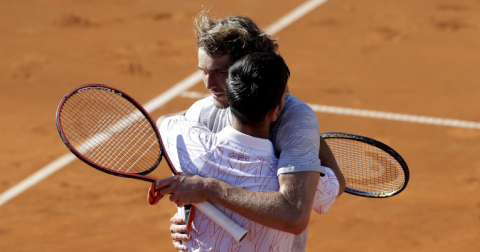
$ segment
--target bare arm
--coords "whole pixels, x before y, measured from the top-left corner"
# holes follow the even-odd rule
[[[302,233],[308,225],[314,197],[319,179],[319,172],[298,172],[296,173],[283,174],[279,176],[279,180],[280,188],[278,192],[253,192],[242,189],[212,178],[205,178],[195,175],[187,174],[173,177],[158,181],[156,185],[160,189],[160,193],[164,195],[171,194],[170,200],[180,206],[202,202],[207,199],[228,208],[253,221],[275,229],[296,234]]]
[[[343,175],[340,170],[331,150],[325,140],[321,137],[320,138],[320,146],[319,157],[321,161],[322,165],[326,166],[332,169],[332,170],[335,174],[339,183],[339,192],[338,196],[339,196],[344,192],[346,185],[346,183]]]

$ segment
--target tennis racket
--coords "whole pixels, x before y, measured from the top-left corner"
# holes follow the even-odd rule
[[[150,116],[141,105],[128,95],[117,89],[98,84],[88,84],[76,88],[67,93],[60,102],[56,114],[56,125],[61,138],[70,151],[81,160],[96,169],[112,175],[142,180],[153,183],[158,179],[146,176],[158,167],[163,155],[173,174],[178,176],[179,172],[169,163],[168,158],[163,150],[162,142],[157,127]],[[211,204],[204,202],[193,205],[200,210],[224,229],[238,241],[242,240],[246,235],[248,231],[240,226]],[[161,195],[154,193],[153,197],[160,199]],[[149,204],[156,204],[149,199]],[[148,194],[152,198],[152,191]]]
[[[407,164],[397,152],[388,146],[376,140],[364,136],[340,132],[322,133],[321,135],[329,146],[346,181],[346,187],[345,192],[352,194],[366,197],[381,198],[390,197],[398,194],[404,190],[407,185],[409,178],[409,172]]]

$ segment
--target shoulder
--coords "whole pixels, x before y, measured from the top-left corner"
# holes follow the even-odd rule
[[[211,134],[211,131],[202,124],[198,122],[188,120],[185,116],[173,116],[164,120],[161,124],[159,128],[159,132],[163,140],[164,139],[169,139],[176,136],[181,135],[189,135],[190,137],[195,136],[198,138],[202,136],[209,135]]]
[[[199,118],[202,110],[205,108],[214,106],[213,98],[210,96],[209,96],[205,98],[197,101],[188,109],[185,115],[185,116],[188,120],[195,121],[199,121]]]
[[[214,133],[221,131],[225,126],[231,125],[232,119],[230,111],[230,108],[216,108],[213,98],[210,96],[194,103],[187,111],[185,116],[188,120],[198,122],[204,125]]]
[[[273,126],[271,131],[270,138],[273,142],[276,154],[279,156],[279,167],[289,169],[279,169],[279,173],[286,173],[294,171],[317,171],[320,163],[318,156],[320,144],[319,122],[317,117],[313,110],[308,105],[297,98],[289,94],[286,99],[286,102],[278,120]]]
[[[290,94],[289,93],[286,97],[285,105],[281,113],[278,121],[276,126],[283,128],[299,128],[304,127],[311,128],[317,130],[319,125],[317,116],[310,106],[296,97]]]
[[[290,94],[287,94],[284,108],[287,110],[299,110],[303,112],[304,113],[308,113],[315,114],[311,107],[307,104],[298,98]]]
[[[189,121],[183,116],[173,116],[164,120],[161,124],[159,129],[163,150],[170,163],[177,171],[190,172],[194,173],[195,169],[191,169],[188,165],[192,159],[203,153],[209,149],[215,139],[215,137],[206,127],[199,123],[194,121]]]

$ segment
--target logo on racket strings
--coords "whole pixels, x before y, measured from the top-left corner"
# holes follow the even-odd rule
[[[76,92],[80,92],[90,90],[100,90],[110,92],[120,96],[122,96],[122,93],[116,91],[112,89],[103,87],[86,87],[81,89],[80,89]]]

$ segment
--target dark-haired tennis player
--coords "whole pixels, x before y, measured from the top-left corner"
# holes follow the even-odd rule
[[[278,160],[272,143],[269,139],[271,125],[278,120],[285,104],[289,71],[282,57],[272,52],[259,52],[250,54],[235,62],[230,68],[227,83],[227,100],[232,116],[232,124],[215,134],[198,122],[189,121],[184,117],[178,116],[170,117],[161,123],[160,132],[167,155],[175,167],[181,167],[182,171],[190,173],[185,178],[200,178],[197,182],[202,183],[195,196],[189,203],[199,203],[209,199],[235,221],[250,231],[247,237],[242,241],[237,243],[228,233],[199,211],[195,216],[190,234],[192,239],[183,243],[191,251],[291,251],[295,231],[287,219],[295,219],[284,206],[291,204],[279,190],[279,179],[277,175]],[[317,207],[327,210],[336,198],[339,191],[338,182],[333,172],[329,169],[320,181],[328,198],[324,196],[324,203]],[[171,199],[181,206],[183,178],[173,177],[156,182],[161,194],[172,194]],[[272,223],[268,227],[259,223],[265,221]],[[318,183],[320,177],[318,171],[314,179]],[[255,205],[255,212],[252,212],[252,205]],[[307,196],[313,198],[314,192]],[[183,207],[178,209],[182,215]],[[293,187],[302,187],[292,184]]]
[[[285,104],[276,123],[272,125],[269,138],[272,142],[279,161],[277,173],[280,185],[279,192],[283,194],[285,202],[283,209],[286,214],[277,217],[273,220],[258,214],[259,223],[272,227],[281,225],[290,232],[300,234],[295,236],[292,251],[303,251],[306,245],[307,227],[312,204],[319,214],[327,211],[314,206],[320,206],[323,197],[327,192],[318,181],[319,173],[324,171],[320,164],[320,160],[324,166],[331,167],[339,181],[340,189],[338,195],[342,193],[345,185],[343,177],[328,146],[319,136],[319,126],[317,117],[311,109],[303,102],[287,93]],[[238,59],[253,52],[266,51],[276,52],[278,45],[266,34],[261,31],[251,19],[244,17],[230,17],[217,21],[212,20],[201,14],[196,20],[195,25],[197,36],[199,67],[204,74],[204,83],[211,96],[195,103],[186,113],[187,119],[202,123],[214,133],[232,124],[231,112],[226,101],[226,79],[228,75],[228,68]],[[188,204],[205,196],[200,195],[206,185],[200,177],[184,177],[185,183],[178,198],[180,204]],[[248,208],[244,209],[245,215],[254,215],[263,207],[263,203],[255,196],[244,196],[240,194],[241,188],[233,187],[223,190],[230,195],[236,195],[235,199],[241,199]],[[183,218],[174,216],[172,220],[171,232],[174,245],[178,250],[186,248],[179,242],[188,239],[188,235],[180,234],[186,230],[185,225],[177,225]],[[220,205],[226,206],[226,203],[219,202]]]

